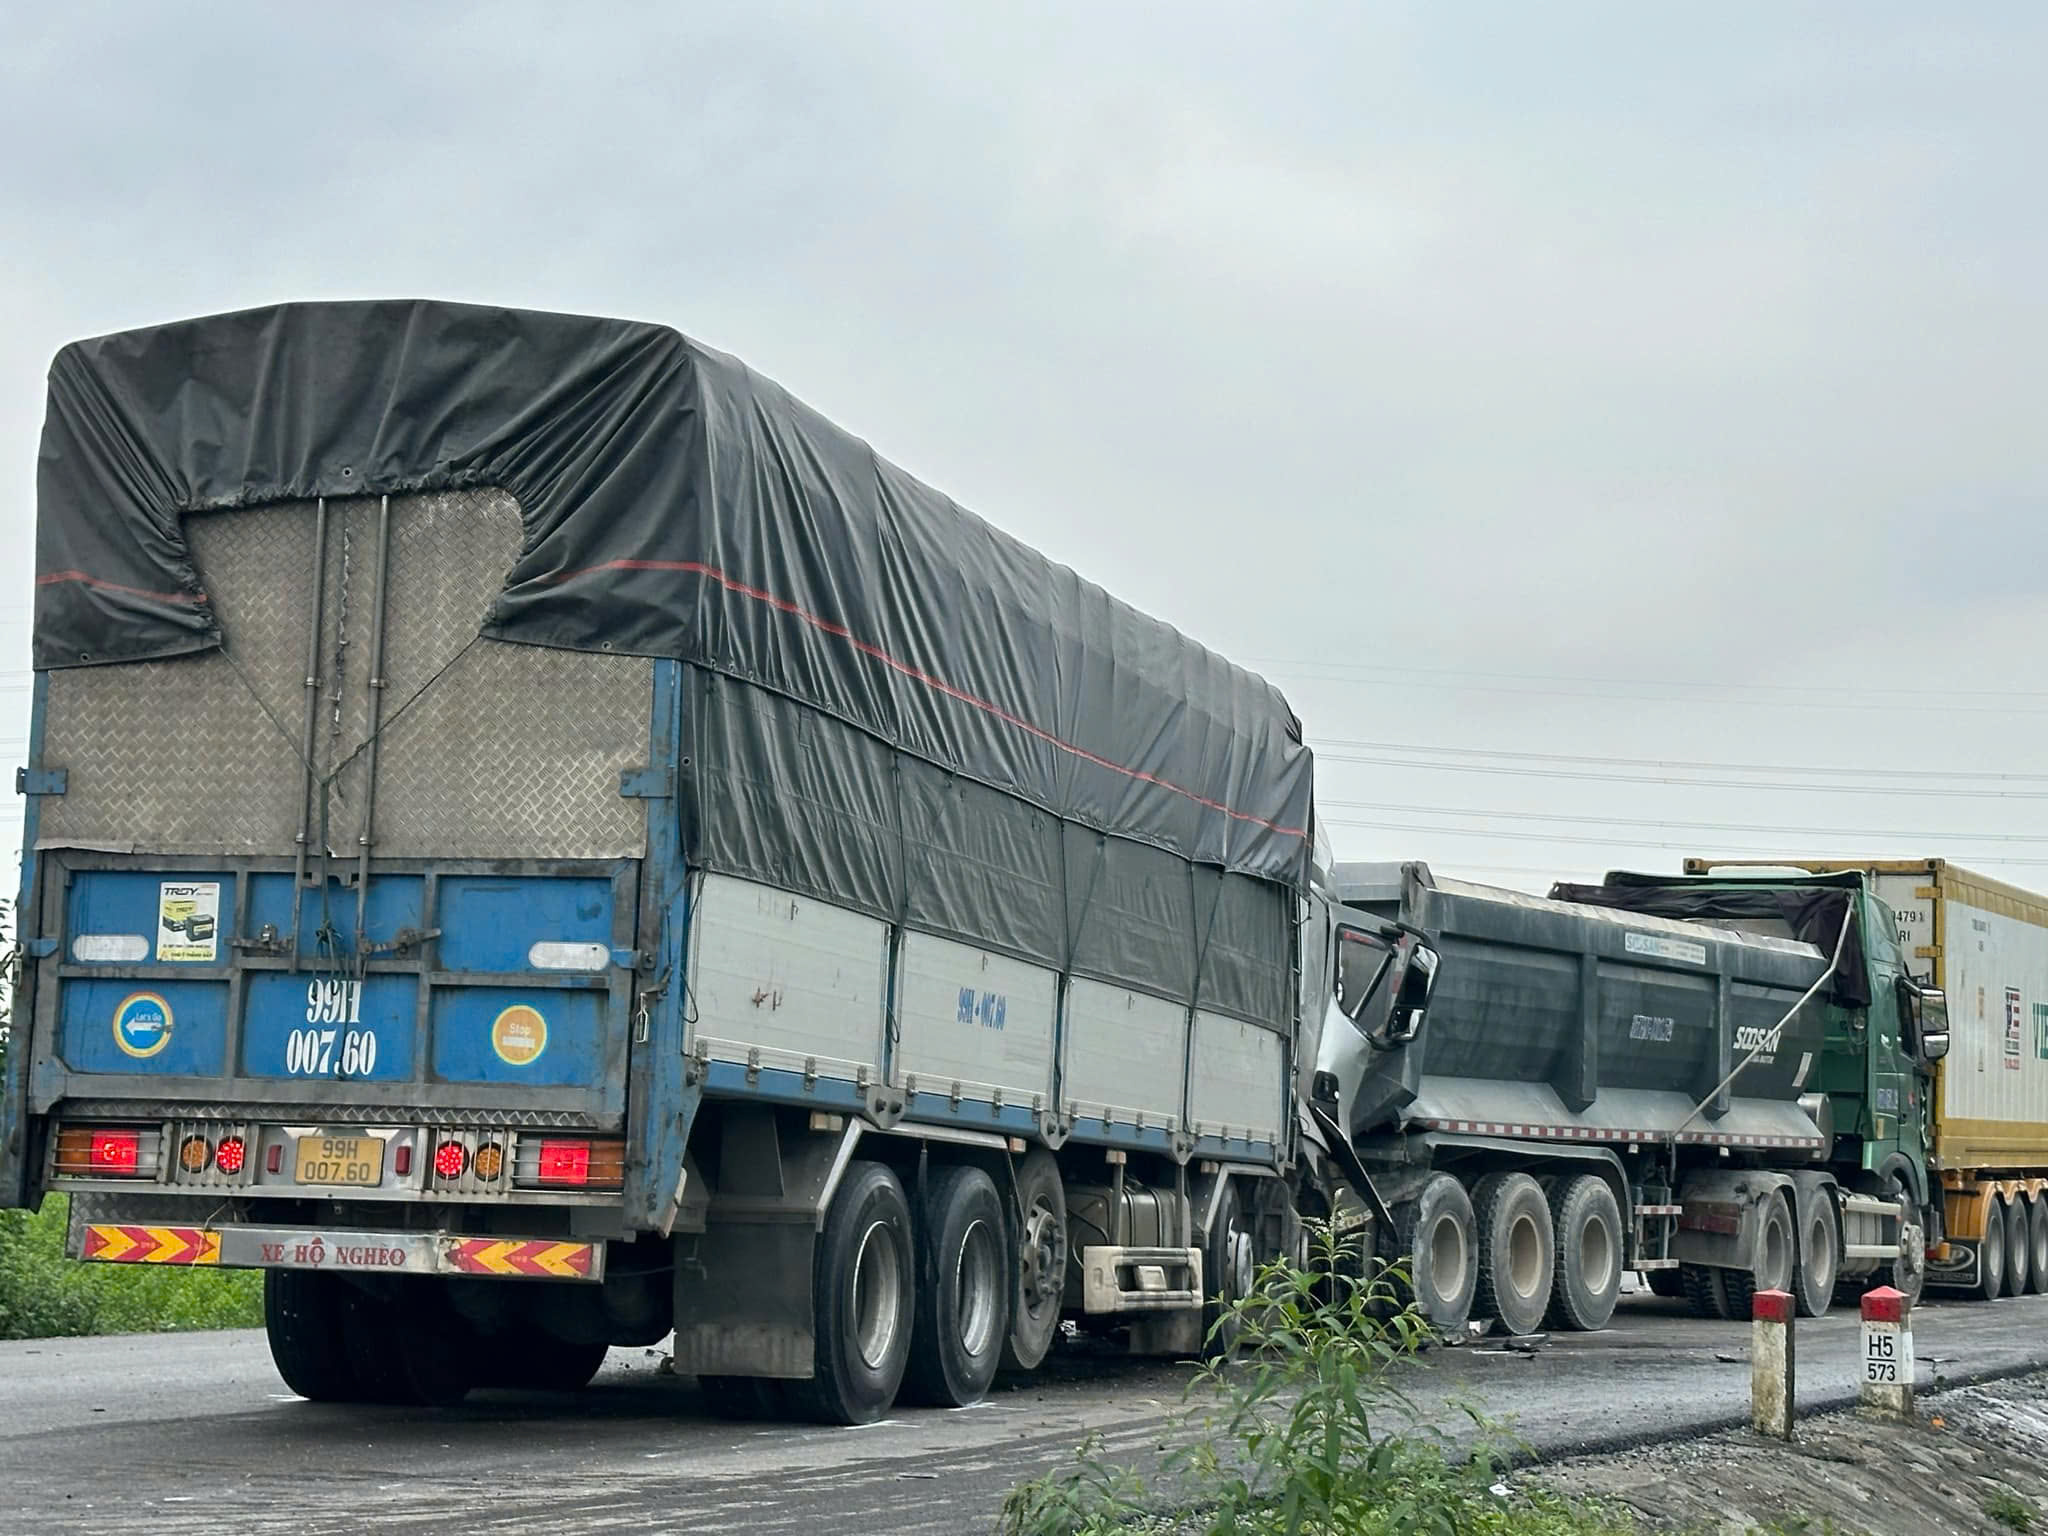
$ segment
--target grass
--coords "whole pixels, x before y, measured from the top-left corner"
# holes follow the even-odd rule
[[[2016,1532],[2027,1532],[2032,1530],[2035,1518],[2032,1506],[2009,1490],[2001,1488],[1993,1491],[1984,1500],[1984,1513],[1994,1522]]]
[[[50,1196],[39,1212],[0,1211],[0,1340],[261,1326],[262,1284],[259,1273],[83,1262],[66,1259],[63,1250],[68,1204],[63,1196]]]
[[[1200,1370],[1181,1428],[1186,1447],[1167,1456],[1162,1485],[1150,1488],[1135,1470],[1106,1463],[1090,1443],[1069,1464],[1013,1490],[1001,1517],[1004,1536],[1095,1536],[1147,1532],[1175,1536],[1637,1536],[1629,1516],[1538,1489],[1514,1489],[1500,1476],[1501,1459],[1489,1446],[1461,1451],[1430,1423],[1404,1391],[1430,1330],[1422,1315],[1404,1303],[1401,1274],[1364,1263],[1348,1242],[1322,1227],[1308,1265],[1275,1262],[1262,1270],[1252,1295],[1230,1303],[1212,1338],[1232,1342],[1228,1357]]]

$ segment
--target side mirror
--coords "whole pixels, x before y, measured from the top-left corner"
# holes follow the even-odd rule
[[[1921,1062],[1930,1066],[1948,1055],[1950,1041],[1949,1020],[1945,993],[1938,988],[1923,987],[1918,990],[1918,1006],[1916,1010]]]
[[[1440,964],[1439,954],[1430,945],[1417,941],[1410,948],[1401,979],[1399,992],[1386,1031],[1389,1044],[1404,1044],[1413,1040],[1420,1031],[1435,986]]]

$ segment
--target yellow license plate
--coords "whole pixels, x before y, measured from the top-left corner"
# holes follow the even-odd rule
[[[296,1138],[295,1179],[298,1184],[376,1186],[382,1180],[385,1143],[381,1138],[370,1136],[307,1135]]]

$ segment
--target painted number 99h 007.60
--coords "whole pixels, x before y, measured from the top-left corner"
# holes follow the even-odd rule
[[[285,1067],[287,1074],[359,1076],[373,1073],[379,1048],[374,1031],[336,1027],[360,1023],[362,984],[359,980],[316,979],[307,985],[305,1018],[309,1028],[291,1030],[286,1042]]]

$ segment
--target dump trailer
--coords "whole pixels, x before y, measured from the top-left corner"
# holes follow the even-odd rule
[[[310,1399],[447,1403],[477,1386],[577,1387],[611,1346],[663,1340],[719,1407],[860,1423],[898,1399],[970,1404],[1000,1368],[1034,1369],[1068,1320],[1149,1351],[1197,1349],[1262,1260],[1296,1250],[1302,1204],[1330,1210],[1335,1158],[1304,1098],[1335,981],[1336,917],[1317,884],[1310,755],[1279,692],[964,512],[733,359],[654,324],[409,301],[288,305],[115,335],[67,347],[53,362],[39,474],[35,670],[14,1036],[0,1106],[0,1206],[70,1195],[69,1251],[84,1260],[260,1268],[272,1354],[288,1385]],[[1422,933],[1370,925],[1383,970],[1344,1028],[1396,1034],[1424,1009],[1436,965]]]
[[[1686,1295],[1700,1313],[1745,1318],[1756,1287],[1791,1290],[1804,1316],[1825,1313],[1836,1293],[1882,1278],[1916,1289],[1922,1241],[1913,1227],[1926,1171],[1912,1148],[1903,1160],[1909,1198],[1844,1140],[1825,1082],[1838,1036],[1854,1034],[1871,1070],[1893,1085],[1913,1081],[1918,1064],[1879,1034],[1904,998],[1890,923],[1851,881],[1812,879],[1784,901],[1741,895],[1686,907],[1653,878],[1613,875],[1600,887],[1560,887],[1547,899],[1434,877],[1426,865],[1337,865],[1331,887],[1344,911],[1427,933],[1443,970],[1434,998],[1411,1038],[1377,1037],[1363,1053],[1327,1027],[1312,1092],[1320,1118],[1339,1127],[1393,1221],[1384,1250],[1410,1267],[1417,1299],[1441,1326],[1494,1317],[1512,1331],[1601,1328],[1614,1310],[1624,1269],[1646,1272],[1661,1292]],[[1370,966],[1339,964],[1339,1010]],[[1913,1006],[1939,1015],[1940,999],[1909,985]]]
[[[2048,899],[1941,860],[1773,860],[1777,868],[1857,877],[1894,913],[1896,940],[1904,962],[1923,983],[1940,989],[1948,996],[1953,1043],[1923,1104],[1904,1106],[1926,1144],[1936,1186],[1928,1195],[1928,1285],[1986,1299],[2048,1290]],[[1766,866],[1691,858],[1687,870],[1767,880]],[[1899,1106],[1879,1101],[1868,1113],[1889,1118]]]

